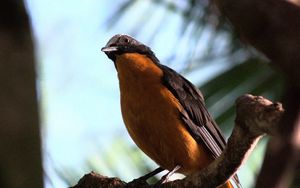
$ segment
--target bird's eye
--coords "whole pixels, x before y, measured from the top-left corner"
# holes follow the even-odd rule
[[[124,38],[124,42],[127,43],[129,43],[130,42],[128,38]]]

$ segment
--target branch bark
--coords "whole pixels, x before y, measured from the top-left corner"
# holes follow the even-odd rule
[[[299,165],[300,153],[300,100],[299,101],[300,92],[295,89],[289,89],[285,95],[286,112],[283,116],[278,128],[278,131],[275,136],[270,139],[261,172],[258,178],[256,187],[262,188],[269,187],[289,187],[295,175],[295,171],[297,170],[297,165]]]
[[[299,0],[213,0],[219,8],[223,14],[227,17],[241,37],[251,44],[260,51],[264,53],[280,70],[285,73],[287,87],[283,99],[283,105],[285,106],[286,112],[279,126],[279,130],[274,137],[270,140],[260,175],[258,178],[256,187],[260,188],[269,187],[288,187],[294,176],[295,169],[300,164],[300,102],[299,98],[300,94],[300,71],[299,67],[300,61],[300,13]]]
[[[234,129],[225,149],[221,156],[213,162],[206,168],[197,173],[191,175],[182,180],[177,180],[163,184],[159,187],[165,188],[200,187],[217,187],[225,183],[237,170],[247,158],[258,141],[264,134],[269,134],[273,135],[276,131],[278,127],[277,126],[284,112],[281,103],[274,103],[262,97],[258,97],[247,94],[240,97],[236,100],[237,111]],[[74,188],[101,187],[126,187],[127,184],[117,178],[110,178],[92,174],[85,175]],[[136,187],[154,187],[150,185],[140,185]],[[90,186],[92,181],[95,186]]]

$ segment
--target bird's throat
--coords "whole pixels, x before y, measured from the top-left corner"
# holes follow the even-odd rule
[[[131,79],[132,76],[134,80],[135,78],[144,79],[144,81],[152,81],[150,80],[156,81],[162,77],[163,73],[161,69],[149,58],[145,55],[140,54],[136,53],[127,53],[119,55],[116,58],[116,65],[120,81],[124,79]]]

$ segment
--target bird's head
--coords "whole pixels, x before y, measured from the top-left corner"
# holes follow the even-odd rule
[[[114,61],[116,60],[116,56],[119,55],[126,53],[137,53],[145,55],[154,60],[157,62],[158,62],[158,60],[155,56],[151,49],[147,46],[138,41],[132,37],[128,35],[122,34],[117,34],[110,39],[106,45],[106,46],[101,49],[110,59]]]

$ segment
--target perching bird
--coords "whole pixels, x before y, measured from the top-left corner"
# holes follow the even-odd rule
[[[178,73],[168,67],[161,64],[151,49],[128,35],[117,34],[111,38],[102,50],[114,63],[118,74],[120,90],[122,116],[126,127],[130,135],[139,148],[161,167],[154,172],[154,174],[166,169],[175,173],[175,171],[188,175],[205,167],[220,155],[226,144],[226,142],[219,128],[207,110],[204,103],[204,99],[200,91],[190,82]],[[234,187],[228,180],[222,187]],[[241,186],[237,177],[235,174],[234,180],[238,187]]]

